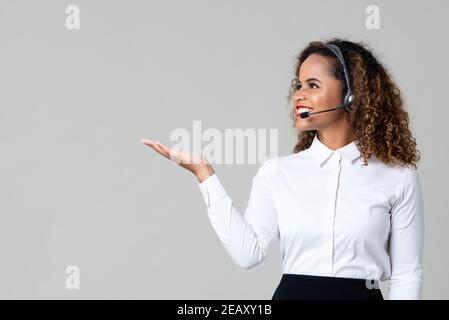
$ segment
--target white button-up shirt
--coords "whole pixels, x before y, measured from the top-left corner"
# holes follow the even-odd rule
[[[423,200],[419,177],[416,170],[410,167],[396,167],[384,164],[373,155],[368,161],[368,166],[364,166],[358,149],[354,141],[337,150],[333,150],[324,145],[316,136],[308,149],[282,157],[271,158],[261,165],[253,179],[249,201],[243,216],[238,211],[215,173],[198,184],[207,207],[208,216],[214,229],[233,261],[242,268],[251,268],[263,261],[276,237],[280,240],[283,273],[381,280],[390,280],[389,299],[420,299],[422,287],[422,260],[424,231]]]

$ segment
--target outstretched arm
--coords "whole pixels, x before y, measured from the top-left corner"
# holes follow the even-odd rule
[[[213,174],[202,182],[198,184],[207,207],[208,215],[212,225],[225,248],[232,259],[236,264],[242,268],[248,269],[254,267],[264,260],[278,232],[276,212],[271,193],[270,159],[260,167],[252,181],[252,186],[249,201],[243,216],[235,207],[232,200],[227,193],[217,175]]]

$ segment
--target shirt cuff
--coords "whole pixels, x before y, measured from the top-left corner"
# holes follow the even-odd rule
[[[412,284],[401,286],[395,287],[391,287],[390,285],[389,294],[389,300],[419,300],[421,299],[421,295],[422,287],[421,283],[416,283],[418,284]]]
[[[211,207],[215,202],[227,196],[227,193],[220,181],[217,175],[214,173],[208,177],[203,181],[198,184],[199,188],[201,192],[205,203],[206,203],[207,207]]]

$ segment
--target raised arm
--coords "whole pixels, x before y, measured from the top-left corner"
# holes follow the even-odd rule
[[[252,187],[247,208],[243,216],[236,210],[231,199],[228,195],[207,159],[198,154],[194,154],[180,149],[171,149],[158,141],[154,141],[150,139],[144,139],[140,141],[166,158],[172,160],[180,166],[194,174],[198,180],[198,184],[207,206],[208,215],[215,230],[234,262],[241,267],[247,269],[259,264],[264,258],[278,231],[276,213],[271,194],[271,172],[270,165],[271,159],[262,164],[252,182]]]
[[[207,207],[207,210],[210,221],[218,236],[230,256],[235,263],[242,268],[248,269],[254,267],[264,260],[270,247],[278,234],[278,230],[276,212],[271,193],[271,180],[270,159],[260,166],[252,182],[252,186],[247,207],[243,215],[237,210],[218,177],[215,173],[210,176],[206,179],[198,184]]]

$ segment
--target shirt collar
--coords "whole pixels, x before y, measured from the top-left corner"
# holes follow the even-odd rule
[[[338,154],[342,156],[342,158],[350,162],[360,158],[361,156],[360,152],[355,144],[355,140],[348,144],[336,150],[332,150],[322,143],[318,138],[318,134],[315,134],[314,138],[311,145],[308,149],[308,153],[312,155],[314,159],[317,166],[319,167],[330,158],[332,154]]]

